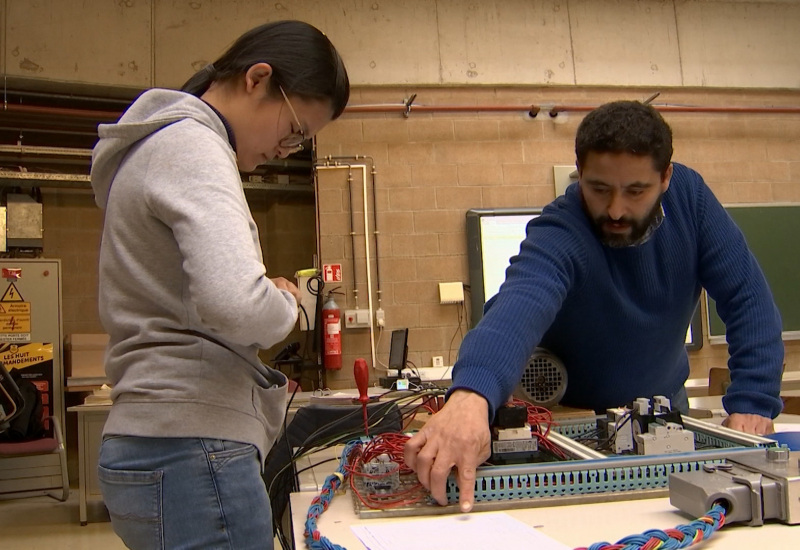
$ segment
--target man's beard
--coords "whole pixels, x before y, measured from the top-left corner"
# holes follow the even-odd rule
[[[659,224],[662,218],[662,193],[658,198],[651,210],[644,218],[638,220],[624,216],[618,220],[613,220],[607,215],[592,218],[583,196],[581,198],[584,209],[589,217],[595,231],[602,243],[612,248],[620,248],[638,245],[646,241],[650,234],[652,227],[653,231]],[[629,233],[625,234],[611,232],[606,229],[605,225],[612,223],[627,224],[630,228]]]

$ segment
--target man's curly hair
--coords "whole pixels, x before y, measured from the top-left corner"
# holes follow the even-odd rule
[[[579,169],[584,166],[588,152],[625,152],[639,156],[651,156],[654,168],[663,175],[669,166],[673,152],[671,129],[655,108],[637,101],[614,101],[600,106],[589,113],[579,125],[576,136],[575,149]]]

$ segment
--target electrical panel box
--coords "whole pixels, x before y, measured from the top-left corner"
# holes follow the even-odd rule
[[[64,402],[63,349],[61,269],[60,259],[19,259],[3,258],[0,262],[0,359],[9,371],[19,370],[19,374],[33,383],[40,392],[43,404],[43,416],[55,416],[64,425]],[[31,491],[60,485],[61,475],[58,454],[4,458],[0,460],[0,498],[6,492]],[[53,426],[49,421],[44,424],[48,434],[52,434]]]
[[[29,248],[43,248],[43,205],[28,195],[22,194],[8,194],[7,199],[7,206],[6,236],[8,247]]]

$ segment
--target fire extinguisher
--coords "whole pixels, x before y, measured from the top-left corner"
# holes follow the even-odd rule
[[[333,297],[333,292],[329,292],[327,300],[322,309],[323,335],[323,350],[324,348],[323,363],[325,368],[331,370],[338,370],[342,368],[341,314],[341,312]]]

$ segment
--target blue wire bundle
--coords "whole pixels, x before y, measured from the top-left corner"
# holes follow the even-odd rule
[[[313,499],[308,511],[304,534],[307,547],[311,550],[345,550],[347,549],[332,542],[327,538],[321,535],[317,527],[317,519],[328,507],[336,491],[348,476],[347,463],[347,458],[355,447],[361,444],[360,441],[351,441],[346,444],[342,452],[339,465],[335,473],[326,478],[319,495]]]
[[[701,541],[709,538],[724,525],[726,509],[720,504],[715,503],[706,515],[685,525],[681,525],[667,531],[655,530],[648,530],[641,534],[626,536],[613,545],[606,542],[595,543],[585,549],[578,550],[670,550],[686,548]]]

